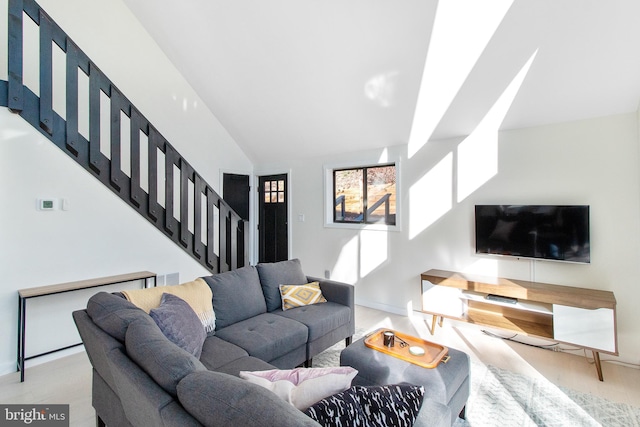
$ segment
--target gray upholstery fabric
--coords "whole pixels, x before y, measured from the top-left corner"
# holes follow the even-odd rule
[[[216,371],[238,377],[240,371],[260,371],[276,369],[276,367],[257,358],[250,356],[246,356],[230,362],[227,364],[219,367]]]
[[[197,359],[183,349],[169,342],[151,318],[147,316],[147,319],[140,319],[130,324],[125,337],[125,345],[127,353],[131,359],[135,362],[168,393],[175,396],[178,382],[188,374],[200,370],[205,371],[206,367]]]
[[[207,336],[203,326],[196,314],[186,301],[175,295],[164,293],[161,298],[160,306],[150,310],[150,315],[165,336],[172,342],[185,350],[197,358],[201,355],[203,344]]]
[[[306,326],[296,321],[270,313],[265,313],[234,324],[216,332],[217,336],[246,350],[250,355],[269,362],[297,348],[306,344],[308,337],[308,330]]]
[[[202,408],[207,425],[274,425],[293,426],[318,425],[283,401],[271,402],[267,401],[244,380],[236,379],[227,390],[223,384],[211,384],[211,378],[201,378],[201,386],[208,391],[198,395],[192,387],[185,386],[186,396],[184,402],[178,402],[177,393],[186,377],[208,374],[206,368],[235,376],[242,370],[251,371],[294,368],[306,360],[309,351],[319,351],[352,334],[355,328],[353,314],[354,286],[336,282],[303,278],[297,283],[290,279],[283,279],[289,284],[302,284],[318,280],[328,302],[346,305],[352,313],[347,322],[335,329],[329,330],[339,320],[347,319],[345,310],[339,310],[323,314],[310,312],[308,321],[315,336],[327,332],[311,341],[308,326],[288,317],[266,312],[267,306],[256,266],[204,278],[212,289],[216,313],[223,316],[223,323],[217,322],[221,335],[207,337],[204,342],[200,361],[167,339],[149,315],[123,298],[109,293],[99,293],[90,300],[87,310],[76,311],[73,315],[94,369],[93,404],[97,415],[113,426],[135,426],[162,425],[169,427],[201,425],[182,404]],[[220,412],[220,402],[228,397],[238,402],[259,401],[252,422],[229,421],[228,416],[233,413]],[[280,267],[295,267],[299,261],[284,262]],[[215,387],[214,404],[208,392]],[[279,308],[280,298],[278,289],[277,299]],[[329,308],[333,304],[320,304]],[[268,392],[262,388],[259,393]]]
[[[453,349],[449,349],[450,360],[446,364],[442,363],[433,369],[427,369],[403,361],[399,359],[368,348],[364,344],[364,339],[360,339],[349,346],[341,352],[340,361],[341,366],[350,366],[360,371],[352,383],[359,385],[374,385],[395,384],[403,382],[425,386],[425,396],[450,407],[453,422],[466,403],[469,395],[469,379],[470,367],[469,357],[466,353]]]
[[[299,258],[290,260],[273,263],[261,263],[256,266],[259,276],[267,306],[267,311],[271,312],[282,307],[279,285],[300,285],[308,283],[307,279],[302,269]]]
[[[348,324],[351,319],[351,312],[350,308],[342,305],[330,302],[320,304],[316,304],[290,309],[285,311],[279,310],[272,313],[300,322],[309,328],[309,341],[313,341],[343,325]]]
[[[315,340],[307,342],[307,360],[312,359],[316,355],[320,353],[333,345],[338,342],[352,335],[350,331],[350,325],[346,324]]]
[[[142,310],[130,302],[123,298],[107,292],[99,292],[91,297],[87,304],[87,312],[93,322],[110,335],[122,342],[124,342],[126,331],[130,323],[142,317],[148,317],[147,313]]]
[[[213,305],[216,316],[216,330],[222,329],[230,325],[266,312],[267,308],[256,267],[248,266],[235,270],[210,276],[203,277],[211,289],[213,294]]]
[[[215,372],[208,371],[191,374],[184,378],[178,386],[178,397],[182,405],[197,419],[205,426],[254,427],[274,426],[285,427],[296,427],[315,426],[319,425],[285,401],[280,399],[273,393],[261,387],[232,376]]]
[[[133,426],[161,426],[165,425],[163,418],[173,412],[180,414],[172,417],[180,416],[182,423],[173,425],[188,426],[197,425],[194,418],[187,413],[170,394],[164,390],[132,360],[118,348],[109,353],[109,357],[117,387],[118,394],[127,419]]]
[[[423,403],[413,427],[450,427],[452,424],[452,415],[449,407],[425,396]]]
[[[98,371],[103,380],[107,383],[110,388],[115,389],[115,384],[108,361],[107,355],[113,348],[124,348],[124,344],[116,339],[107,333],[93,322],[85,310],[73,311],[73,318],[85,346],[88,357],[94,369]]]
[[[206,339],[203,346],[200,361],[210,370],[216,370],[220,367],[240,358],[248,356],[248,353],[243,349],[233,344],[223,340],[216,336],[211,336]]]

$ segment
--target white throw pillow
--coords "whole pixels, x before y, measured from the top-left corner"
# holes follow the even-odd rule
[[[346,390],[351,387],[351,383],[358,371],[351,367],[329,367],[327,368],[298,368],[290,370],[244,371],[239,372],[241,378],[272,391],[278,396],[300,410],[304,410],[320,400],[332,395]]]

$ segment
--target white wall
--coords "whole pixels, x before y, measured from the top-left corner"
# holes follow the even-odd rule
[[[300,258],[307,274],[322,276],[327,269],[332,271],[332,278],[356,284],[356,303],[395,312],[420,309],[420,272],[434,268],[614,291],[618,302],[618,332],[620,360],[639,364],[640,338],[637,332],[640,316],[637,305],[640,295],[640,238],[640,170],[637,114],[630,114],[503,132],[496,138],[431,141],[412,158],[407,158],[406,146],[389,147],[386,154],[402,156],[402,232],[340,230],[323,227],[323,164],[375,161],[383,152],[356,153],[338,158],[295,160],[292,174],[293,196],[293,256]],[[588,265],[538,261],[534,264],[530,261],[475,256],[473,248],[473,208],[474,204],[587,204],[591,206],[592,263]],[[298,213],[305,213],[305,222],[297,222]]]
[[[142,270],[151,270],[161,275],[179,273],[179,281],[189,281],[208,272],[94,178],[18,116],[3,107],[0,111],[0,219],[0,337],[0,374],[15,371],[17,331],[17,289],[27,288]],[[41,0],[40,4],[118,87],[214,188],[220,193],[220,169],[250,174],[254,167],[221,125],[120,1],[72,0],[64,2]],[[33,303],[29,313],[28,355],[70,343],[78,338],[70,320],[70,307],[84,307],[88,293],[65,294],[63,299]],[[69,199],[70,211],[36,211],[36,200],[41,197]],[[7,0],[0,0],[0,46],[7,46],[6,25]],[[6,55],[0,55],[0,78],[7,80]],[[60,325],[48,330],[36,325]]]

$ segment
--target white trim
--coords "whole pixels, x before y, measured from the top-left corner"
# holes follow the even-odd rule
[[[324,227],[329,228],[367,230],[392,231],[397,232],[402,230],[400,209],[401,205],[401,160],[399,156],[398,157],[382,160],[350,162],[350,163],[323,165],[323,171],[324,177],[323,181],[324,191]],[[333,223],[333,171],[337,169],[354,168],[381,165],[394,164],[396,173],[396,225],[376,224],[360,224],[338,223]]]

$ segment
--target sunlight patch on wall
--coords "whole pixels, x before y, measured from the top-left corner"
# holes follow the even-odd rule
[[[352,284],[355,284],[358,280],[359,276],[358,272],[359,250],[359,239],[357,235],[343,245],[334,267],[332,274],[332,279]]]
[[[365,277],[385,262],[388,258],[388,254],[389,250],[388,246],[388,233],[375,230],[364,230],[360,232],[360,276],[361,278]]]
[[[496,259],[482,258],[474,262],[463,269],[463,273],[472,274],[477,274],[490,277],[499,277],[498,260]]]
[[[381,153],[378,160],[378,163],[385,163],[389,162],[389,156],[388,149],[386,148],[384,148]]]
[[[453,201],[453,153],[449,153],[436,165],[413,185],[409,188],[409,240],[414,238],[449,211],[451,210]]]
[[[413,157],[428,141],[498,27],[512,4],[514,0],[496,0],[489,2],[480,2],[476,0],[452,0],[438,2],[435,20],[415,110],[408,146],[408,157]]]
[[[387,108],[393,106],[396,98],[397,88],[397,84],[399,73],[398,71],[385,72],[372,77],[365,83],[364,90],[365,96],[381,107]]]
[[[458,145],[457,167],[457,201],[459,203],[487,182],[498,173],[498,131],[516,96],[537,54],[537,49],[514,78],[482,120],[472,134]]]

